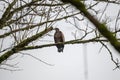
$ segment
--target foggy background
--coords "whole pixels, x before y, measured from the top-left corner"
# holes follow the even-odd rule
[[[30,56],[26,55],[19,54],[15,54],[13,57],[17,56],[16,58],[10,61],[11,65],[13,63],[18,63],[17,66],[19,67],[20,71],[8,71],[0,69],[0,80],[86,80],[119,80],[120,78],[120,71],[119,69],[113,70],[116,66],[115,65],[111,60],[110,56],[108,52],[105,48],[102,48],[102,50],[100,50],[102,46],[98,43],[90,43],[86,44],[73,44],[65,45],[64,52],[62,53],[58,53],[57,50],[56,46],[44,48],[26,51],[22,51],[25,53],[29,53],[34,56],[52,65],[53,66],[47,65],[37,60]],[[65,39],[67,41],[73,39],[72,32],[74,32],[76,29],[72,26],[71,25],[64,22],[64,20],[55,25],[57,26],[55,27],[59,27],[62,32],[64,33]],[[120,11],[120,6],[112,6],[111,4],[107,10],[107,13],[114,18],[114,15],[116,15],[119,8]],[[112,51],[114,51],[114,53],[113,54],[115,59],[120,57],[114,49],[110,46],[109,46]],[[47,37],[43,39],[46,40],[48,40],[48,38],[51,42],[52,44],[54,42],[53,37]],[[83,26],[85,26],[79,22],[78,25]],[[54,31],[51,31],[52,35],[54,35]],[[90,25],[94,27],[90,22],[89,23]],[[87,65],[83,62],[85,62],[86,59]],[[4,45],[7,45],[7,41],[6,44]],[[10,40],[5,40],[8,41]]]

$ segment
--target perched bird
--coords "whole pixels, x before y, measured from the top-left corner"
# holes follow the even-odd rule
[[[64,42],[65,41],[63,33],[58,29],[60,28],[58,28],[53,29],[56,31],[54,35],[54,39],[55,43],[57,43]],[[58,47],[58,52],[63,52],[64,46],[64,44],[56,44],[57,49]]]

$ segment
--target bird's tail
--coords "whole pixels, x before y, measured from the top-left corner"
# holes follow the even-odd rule
[[[58,48],[58,52],[63,52],[63,48]]]

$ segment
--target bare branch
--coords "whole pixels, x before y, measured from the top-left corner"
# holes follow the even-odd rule
[[[85,16],[92,22],[101,34],[110,41],[111,44],[116,50],[117,51],[120,53],[120,42],[115,38],[117,37],[113,36],[111,32],[107,29],[106,25],[101,23],[96,19],[87,11],[85,6],[81,1],[77,0],[61,0],[64,2],[68,2],[75,6],[78,10],[82,11],[84,15]]]
[[[50,64],[34,56],[30,54],[26,53],[19,52],[20,54],[29,56],[45,64],[51,66],[55,66],[52,64]]]
[[[102,39],[101,40],[96,37],[96,38],[89,39],[87,40],[83,40],[79,39],[67,41],[63,43],[53,43],[41,45],[33,46],[28,46],[21,48],[18,49],[22,50],[29,50],[42,48],[54,46],[57,44],[83,44],[93,42],[101,42],[99,41],[110,42],[108,40]]]
[[[108,45],[105,45],[101,40],[100,42],[108,51],[110,55],[112,61],[116,66],[117,67],[112,70],[114,70],[118,68],[119,70],[120,66],[120,62],[119,64],[117,60],[117,63],[113,58],[112,52],[110,50],[107,46]]]
[[[20,50],[18,49],[26,46],[31,42],[35,40],[44,35],[53,29],[51,26],[50,28],[48,28],[45,30],[35,35],[33,35],[33,36],[26,39],[22,41],[22,42],[15,46],[10,50],[5,53],[1,56],[0,57],[0,64],[5,60],[15,53],[19,52]]]

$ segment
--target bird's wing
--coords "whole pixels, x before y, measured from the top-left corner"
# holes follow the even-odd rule
[[[61,42],[65,42],[64,34],[60,31],[61,38]]]
[[[55,43],[56,43],[60,42],[59,37],[59,33],[57,31],[54,35],[54,39]]]

